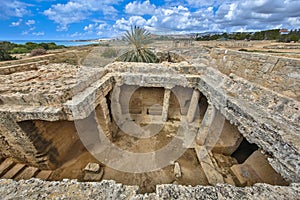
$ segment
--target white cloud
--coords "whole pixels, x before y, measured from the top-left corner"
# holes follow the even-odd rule
[[[22,17],[25,15],[29,14],[31,12],[26,8],[30,6],[30,4],[27,4],[17,0],[1,0],[0,13],[0,19],[5,19],[11,17]]]
[[[49,9],[44,11],[44,14],[51,20],[59,24],[59,25],[57,29],[59,31],[63,31],[68,29],[68,25],[72,23],[77,22],[86,18],[87,16],[87,9],[82,7],[84,6],[76,2],[69,2],[66,4],[60,4],[52,5]]]
[[[32,35],[35,36],[42,36],[46,34],[43,32],[33,32]]]
[[[97,30],[103,30],[108,27],[108,24],[107,23],[104,23],[100,24],[97,28]]]
[[[133,26],[135,26],[144,27],[147,23],[147,19],[146,21],[143,17],[139,16],[132,16],[127,20],[123,18],[122,18],[119,20],[117,20],[114,26],[115,29],[123,31],[128,30]]]
[[[74,38],[78,37],[77,38],[82,36],[84,34],[77,32],[76,32],[72,34],[71,33],[70,37]]]
[[[57,30],[62,31],[68,30],[68,25],[74,23],[79,22],[88,18],[92,13],[97,12],[101,12],[105,15],[113,15],[118,11],[112,6],[111,5],[119,2],[120,0],[113,1],[107,0],[97,1],[99,0],[70,0],[65,4],[57,4],[53,5],[48,9],[43,12],[44,15],[48,16],[49,19],[52,20],[59,25]]]
[[[22,22],[22,19],[17,20],[19,21],[13,22],[12,22],[10,26],[15,27],[20,26]]]
[[[291,22],[291,18],[295,17],[296,19],[300,17],[300,1],[293,1],[271,0],[263,0],[257,1],[245,0],[243,1],[236,1],[229,4],[222,4],[216,13],[216,17],[212,20],[217,23],[219,28],[230,31],[245,30],[257,30],[277,28],[281,26],[293,28],[299,28]]]
[[[191,12],[187,7],[181,6],[174,6],[176,7],[165,8],[161,7],[157,8],[155,13],[150,19],[146,19],[141,16],[132,16],[128,19],[122,18],[115,23],[114,28],[118,30],[127,30],[133,25],[142,26],[151,31],[157,33],[172,33],[177,31],[184,32],[194,31],[198,31],[202,30],[205,24],[201,18],[206,18],[207,14],[212,14],[213,10],[209,9],[204,12]],[[209,21],[205,22],[209,24]]]
[[[33,27],[29,28],[29,29],[22,32],[22,35],[28,35],[37,36],[41,36],[45,35],[45,32],[40,31],[36,32],[31,32],[33,31],[37,28],[36,27]]]
[[[35,20],[28,20],[26,23],[26,25],[30,26],[35,24]]]
[[[126,5],[125,10],[126,13],[134,16],[123,17],[115,22],[114,27],[116,31],[121,31],[128,30],[133,25],[143,26],[147,29],[155,33],[178,33],[191,32],[238,31],[252,31],[261,30],[284,27],[291,28],[299,28],[300,16],[300,0],[256,0],[258,1],[246,0],[241,1],[237,0],[216,0],[212,1],[204,0],[185,0],[185,4],[181,1],[177,1],[176,6],[167,6],[167,2],[173,5],[175,1],[165,0],[166,4],[162,6],[155,6],[148,1],[135,1]],[[150,15],[150,18],[144,16],[145,14]]]
[[[156,7],[153,3],[152,5],[149,0],[147,0],[142,3],[137,1],[136,1],[128,3],[125,7],[125,12],[129,14],[138,15],[143,15],[156,13],[155,12]]]
[[[98,23],[90,24],[84,27],[84,29],[85,33],[90,34],[96,33],[98,36],[103,34],[103,31],[108,31],[109,29],[108,24],[106,23],[102,23],[100,24],[97,22]]]
[[[91,32],[93,31],[94,27],[95,24],[89,24],[89,25],[84,27],[84,31]]]
[[[43,1],[49,1],[53,5],[41,12],[57,25],[57,30],[62,31],[68,30],[69,26],[74,23],[83,23],[80,33],[71,34],[75,37],[103,35],[109,36],[129,29],[133,25],[142,26],[155,33],[172,33],[222,31],[249,31],[276,28],[280,27],[293,28],[299,28],[300,24],[300,0],[258,0],[254,1],[250,0],[180,0],[176,1],[172,0],[165,0],[160,2],[152,0],[134,0],[126,1],[127,4],[122,7],[116,5],[123,0],[66,0],[61,3],[55,3],[55,0],[36,0],[32,2]],[[0,19],[15,17],[23,17],[30,14],[30,9],[34,3],[28,4],[21,0],[1,0],[0,15]],[[30,28],[34,28],[38,16],[33,16],[39,12],[36,7],[32,12],[30,16],[35,18],[23,18],[23,21],[12,20],[10,26],[15,27],[26,24],[29,30],[23,32],[23,34],[32,34],[39,35],[42,33]]]
[[[226,3],[226,2],[230,2],[230,0],[186,0],[189,6],[196,7],[206,6],[210,6],[214,5],[215,6]]]

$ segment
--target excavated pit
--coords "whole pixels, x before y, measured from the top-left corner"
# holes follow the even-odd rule
[[[23,131],[32,142],[37,151],[36,159],[45,158],[37,163],[39,170],[52,170],[51,174],[46,180],[60,181],[66,178],[87,181],[113,180],[126,185],[138,185],[140,193],[150,193],[155,191],[156,186],[161,184],[198,185],[213,185],[219,183],[226,183],[238,186],[250,186],[256,183],[267,183],[275,185],[289,185],[268,163],[267,157],[261,154],[256,144],[251,144],[241,135],[236,126],[231,124],[217,109],[215,118],[220,118],[225,121],[217,120],[211,124],[210,129],[215,129],[215,126],[222,126],[219,134],[214,138],[207,137],[204,141],[200,141],[210,152],[205,159],[198,155],[200,146],[196,140],[188,146],[179,158],[163,168],[155,171],[142,173],[130,173],[117,170],[107,166],[91,154],[81,141],[77,133],[78,129],[73,122],[67,121],[48,122],[39,120],[17,122]],[[193,94],[195,89],[178,86],[174,87],[170,94],[169,103],[167,114],[168,118],[164,123],[161,118],[163,110],[165,88],[161,87],[145,87],[122,85],[120,91],[120,103],[122,114],[129,114],[131,121],[141,127],[152,125],[149,130],[157,131],[154,136],[143,138],[132,136],[120,128],[107,130],[111,134],[110,141],[122,150],[139,153],[155,152],[167,145],[176,137],[184,140],[185,135],[180,131],[181,121],[187,119]],[[102,130],[106,129],[103,109],[100,105],[86,118],[80,120],[84,136],[94,138],[90,135],[96,130],[100,135],[95,124],[99,125]],[[199,130],[207,112],[208,102],[206,97],[200,92],[190,129]],[[89,163],[98,163],[104,171],[103,177],[97,180],[86,178],[84,168]],[[109,104],[108,103],[110,122],[115,125],[110,127],[118,127]],[[174,169],[174,162],[179,163],[181,176],[177,178]],[[10,177],[19,180],[26,167]],[[111,102],[112,90],[106,96],[106,102]],[[185,134],[189,134],[189,130],[183,130]],[[262,175],[268,173],[268,178]],[[244,178],[238,177],[246,174]],[[256,158],[250,158],[255,154]]]
[[[23,71],[6,72],[0,76],[3,87],[0,94],[0,111],[1,155],[0,178],[20,180],[34,177],[52,181],[61,181],[65,179],[76,179],[83,182],[91,181],[112,180],[125,185],[138,185],[138,193],[150,193],[157,192],[157,185],[168,184],[190,186],[225,184],[242,187],[251,186],[257,183],[264,183],[281,186],[286,186],[299,180],[298,169],[299,156],[297,134],[299,127],[297,115],[294,111],[299,109],[299,103],[293,94],[288,97],[276,93],[233,74],[222,73],[217,69],[204,65],[184,64],[156,64],[114,63],[103,69],[77,67],[73,66],[49,65],[25,69],[24,73],[31,76],[11,84],[22,76]],[[158,164],[160,159],[169,156],[159,157],[157,152],[170,144],[176,153],[179,146],[185,150],[176,158],[154,170],[148,170],[147,165],[152,163],[141,163],[137,160],[129,159],[111,151],[111,155],[117,160],[125,159],[124,171],[99,158],[93,150],[101,149],[101,142],[104,136],[112,144],[125,152],[140,153],[152,152]],[[142,165],[146,171],[128,172],[126,166]],[[173,147],[172,140],[178,141]],[[147,131],[139,132],[139,128]],[[29,95],[28,91],[35,91]]]

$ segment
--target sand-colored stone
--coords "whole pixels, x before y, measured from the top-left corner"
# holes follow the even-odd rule
[[[243,139],[243,137],[238,130],[238,128],[232,124],[227,120],[226,120],[224,124],[223,129],[220,135],[218,140],[214,146],[212,150],[212,152],[220,153],[225,155],[229,155],[229,156],[238,148],[241,143]]]
[[[224,181],[223,177],[220,172],[217,171],[216,167],[213,163],[212,159],[210,157],[208,152],[205,147],[199,146],[198,145],[195,149],[198,159],[201,165],[208,180],[208,181],[211,185],[215,185],[219,183],[224,183]]]
[[[0,168],[0,177],[5,174],[8,170],[14,166],[15,162],[12,160],[14,159],[8,158],[6,159],[1,163]]]
[[[164,93],[163,104],[162,117],[162,121],[165,122],[166,122],[168,118],[168,114],[169,110],[170,100],[171,90],[169,89],[165,89]]]
[[[43,180],[49,180],[47,179],[51,176],[52,172],[51,170],[43,170],[39,172],[38,173],[35,177]]]
[[[199,110],[198,104],[200,96],[200,93],[197,89],[193,91],[193,93],[190,104],[189,109],[187,115],[187,119],[189,123],[192,123],[194,121],[195,115],[197,111],[198,108]]]
[[[1,177],[5,179],[9,179],[13,178],[24,169],[26,165],[24,164],[17,163],[16,165],[15,165]]]
[[[29,179],[33,177],[38,173],[39,169],[35,167],[26,167],[22,172],[15,177],[15,180],[19,180],[23,179],[25,180]]]
[[[285,185],[287,184],[285,180],[274,170],[268,162],[264,155],[258,150],[256,150],[243,164],[231,166],[231,169],[232,173],[236,176],[241,186],[250,185],[254,184],[255,183],[262,183],[262,182],[275,185]]]
[[[100,181],[102,179],[104,172],[103,168],[100,168],[98,171],[98,172],[85,171],[83,180],[86,181]]]

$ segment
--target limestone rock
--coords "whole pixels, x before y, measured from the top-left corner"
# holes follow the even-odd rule
[[[84,169],[84,171],[92,172],[97,173],[98,173],[100,169],[100,165],[97,163],[88,163]]]
[[[246,187],[244,188],[227,185],[218,185],[214,187],[210,186],[197,186],[193,187],[189,186],[173,185],[158,185],[154,193],[146,194],[138,194],[138,186],[128,186],[115,183],[115,181],[104,181],[92,183],[90,182],[78,182],[75,180],[53,181],[44,181],[37,179],[24,180],[19,181],[0,179],[0,195],[2,199],[73,199],[131,199],[138,200],[149,199],[153,200],[166,199],[204,199],[255,199],[259,200],[268,199],[299,199],[300,193],[300,184],[298,183],[291,184],[290,186],[274,186],[266,184],[257,184],[252,187]]]
[[[88,163],[84,169],[84,176],[83,180],[86,181],[100,181],[102,179],[104,172],[103,168],[97,163]]]
[[[258,150],[251,154],[251,155],[243,164],[235,165],[234,165],[230,168],[233,175],[234,174],[235,175],[239,182],[239,186],[252,185],[255,183],[266,183],[276,185],[285,185],[287,184],[277,172],[273,169],[264,156],[264,155]]]
[[[83,180],[86,181],[100,181],[102,179],[104,172],[103,168],[101,168],[99,172],[96,173],[88,171],[85,171]]]
[[[181,178],[182,175],[181,168],[178,162],[174,162],[174,174],[176,178]]]

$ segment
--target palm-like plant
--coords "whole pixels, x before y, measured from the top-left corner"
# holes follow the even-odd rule
[[[133,46],[133,49],[126,52],[116,59],[117,61],[130,62],[139,62],[154,63],[158,62],[158,59],[156,55],[149,49],[146,46],[149,42],[151,34],[146,30],[142,28],[136,26],[133,28],[131,28],[131,31],[126,31],[123,38]]]

